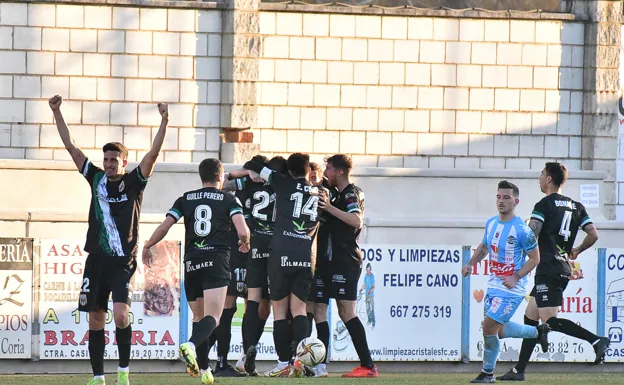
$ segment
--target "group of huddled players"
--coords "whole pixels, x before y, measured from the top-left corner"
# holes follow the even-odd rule
[[[278,359],[278,364],[264,375],[271,377],[327,377],[326,360],[313,367],[307,367],[293,355],[294,346],[311,334],[311,323],[315,320],[318,337],[327,348],[329,340],[327,313],[329,298],[335,298],[341,318],[349,332],[361,362],[347,377],[377,377],[378,373],[370,355],[364,328],[355,312],[358,281],[363,267],[358,238],[363,224],[364,193],[349,180],[353,164],[348,156],[338,154],[327,158],[325,170],[310,162],[308,154],[294,153],[287,158],[255,156],[241,169],[226,173],[218,159],[206,159],[198,165],[202,188],[184,193],[175,202],[143,248],[143,263],[149,267],[155,260],[150,248],[161,241],[176,222],[184,217],[185,235],[184,265],[185,271],[184,290],[193,314],[192,336],[179,347],[188,372],[206,384],[213,384],[214,377],[208,363],[208,352],[217,340],[219,361],[215,368],[216,375],[258,375],[255,368],[256,348],[271,310],[274,318],[273,333]],[[160,102],[157,107],[162,119],[150,149],[132,171],[127,172],[128,150],[121,142],[111,142],[104,145],[102,167],[95,166],[77,145],[61,113],[62,96],[56,95],[48,100],[60,137],[78,170],[90,185],[91,197],[87,234],[84,250],[88,253],[79,297],[78,310],[89,313],[89,332],[88,347],[93,376],[87,385],[105,385],[104,356],[106,342],[105,325],[109,299],[112,295],[116,339],[119,356],[116,385],[129,385],[129,368],[132,328],[129,317],[134,278],[137,265],[139,222],[144,190],[153,171],[165,138],[169,120],[168,106]],[[245,354],[233,368],[226,364],[237,297],[247,297],[242,329]]]
[[[329,297],[336,300],[339,316],[349,332],[361,364],[343,377],[378,377],[378,371],[370,355],[365,330],[355,311],[358,281],[363,267],[358,238],[363,224],[364,192],[349,181],[353,163],[347,155],[338,154],[327,158],[324,172],[304,154],[294,153],[287,158],[255,156],[240,169],[226,174],[219,159],[206,159],[198,165],[202,188],[184,193],[178,198],[143,248],[143,261],[148,267],[155,259],[149,249],[162,240],[177,221],[184,217],[185,235],[185,293],[194,316],[191,339],[179,346],[188,372],[210,385],[215,381],[207,359],[209,350],[217,340],[219,361],[214,372],[220,376],[258,375],[255,366],[256,348],[271,310],[274,318],[273,333],[278,362],[265,377],[327,377],[326,360],[309,369],[294,354],[295,347],[310,334],[314,320],[318,337],[327,348],[330,336],[327,315]],[[523,338],[518,365],[497,380],[524,381],[524,372],[537,343],[546,351],[549,331],[557,331],[589,342],[596,353],[595,364],[603,362],[611,340],[596,335],[572,321],[557,316],[571,275],[571,261],[595,244],[599,235],[584,206],[561,193],[568,176],[564,164],[547,162],[538,180],[545,197],[535,205],[528,225],[514,213],[519,201],[519,188],[508,180],[499,182],[496,199],[498,214],[487,221],[482,241],[462,272],[466,277],[487,255],[491,273],[485,302],[483,371],[471,382],[492,384],[502,338]],[[77,309],[89,313],[89,357],[94,376],[87,385],[105,385],[103,361],[106,341],[104,329],[111,293],[119,360],[117,385],[128,385],[132,327],[129,316],[138,248],[138,227],[143,195],[165,139],[169,118],[167,104],[157,104],[162,120],[151,147],[135,169],[127,173],[128,151],[122,143],[112,142],[103,145],[103,168],[94,165],[77,145],[61,114],[62,98],[57,95],[48,100],[61,139],[76,166],[92,188],[85,248],[87,254]],[[246,297],[246,308],[242,326],[244,354],[233,369],[226,363],[237,297]],[[528,275],[535,269],[535,283],[522,325],[509,321],[524,299]],[[587,235],[577,247],[573,247],[579,228]]]
[[[217,159],[206,159],[198,165],[202,188],[184,193],[167,213],[167,217],[144,246],[144,261],[148,264],[152,262],[151,248],[164,237],[173,224],[185,217],[185,292],[193,313],[193,329],[189,341],[180,345],[180,352],[190,375],[200,376],[205,384],[214,383],[214,377],[257,376],[256,363],[257,347],[270,311],[274,312],[273,335],[278,361],[274,368],[264,373],[265,377],[327,377],[326,358],[316,366],[308,367],[296,358],[295,349],[300,342],[311,334],[312,324],[316,320],[317,336],[327,348],[330,334],[327,319],[329,298],[336,298],[340,317],[349,332],[362,363],[344,377],[377,377],[378,373],[369,351],[364,328],[355,311],[358,283],[362,269],[362,258],[358,238],[363,224],[364,193],[349,180],[353,162],[347,155],[338,154],[327,158],[325,172],[316,163],[310,163],[308,154],[294,153],[286,159],[280,156],[269,159],[261,155],[255,156],[240,169],[225,173],[222,164]],[[246,299],[246,308],[242,323],[243,355],[233,368],[227,362],[231,333],[231,325],[238,296]],[[208,353],[216,341],[218,359],[213,376],[208,360]]]

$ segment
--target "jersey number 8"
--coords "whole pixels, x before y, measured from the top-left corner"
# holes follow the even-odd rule
[[[194,227],[195,233],[199,236],[205,237],[210,233],[211,229],[211,225],[212,211],[209,205],[200,205],[196,207],[194,215],[195,219]]]

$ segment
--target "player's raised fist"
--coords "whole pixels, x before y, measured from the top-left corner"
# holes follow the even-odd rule
[[[168,119],[168,104],[164,103],[158,103],[158,109],[160,114],[164,119]]]
[[[62,104],[62,97],[58,95],[55,95],[49,99],[49,104],[50,108],[54,111],[59,109],[61,104]]]

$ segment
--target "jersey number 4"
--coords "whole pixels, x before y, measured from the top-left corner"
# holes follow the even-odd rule
[[[310,216],[310,221],[315,221],[317,216],[319,196],[310,196],[304,205],[303,202],[303,195],[300,191],[292,194],[290,199],[295,201],[293,212],[293,218],[299,218],[303,214]]]
[[[559,235],[564,237],[564,241],[567,242],[571,234],[570,229],[571,222],[572,216],[572,212],[570,211],[564,211],[564,215],[562,219],[562,221],[559,232]]]
[[[196,207],[194,215],[195,219],[194,225],[194,229],[195,233],[199,236],[205,237],[209,234],[211,230],[211,226],[212,212],[211,207],[207,205],[200,205]]]

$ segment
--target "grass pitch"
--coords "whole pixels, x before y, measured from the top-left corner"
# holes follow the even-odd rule
[[[379,385],[411,384],[418,385],[445,385],[468,384],[478,373],[470,374],[428,374],[418,373],[416,374],[381,374],[378,379],[343,379],[336,375],[323,379],[280,379],[258,378],[216,378],[216,385],[237,385],[242,384],[249,385],[290,384],[294,385],[319,383],[323,385],[359,385],[363,381]],[[535,385],[624,385],[624,373],[581,373],[561,374],[551,373],[545,374],[538,373],[528,375],[526,384]],[[85,385],[90,378],[90,375],[0,375],[0,385]],[[199,378],[192,378],[186,374],[131,374],[130,381],[132,385],[201,385]],[[116,378],[115,374],[107,374],[107,385],[114,385]]]

